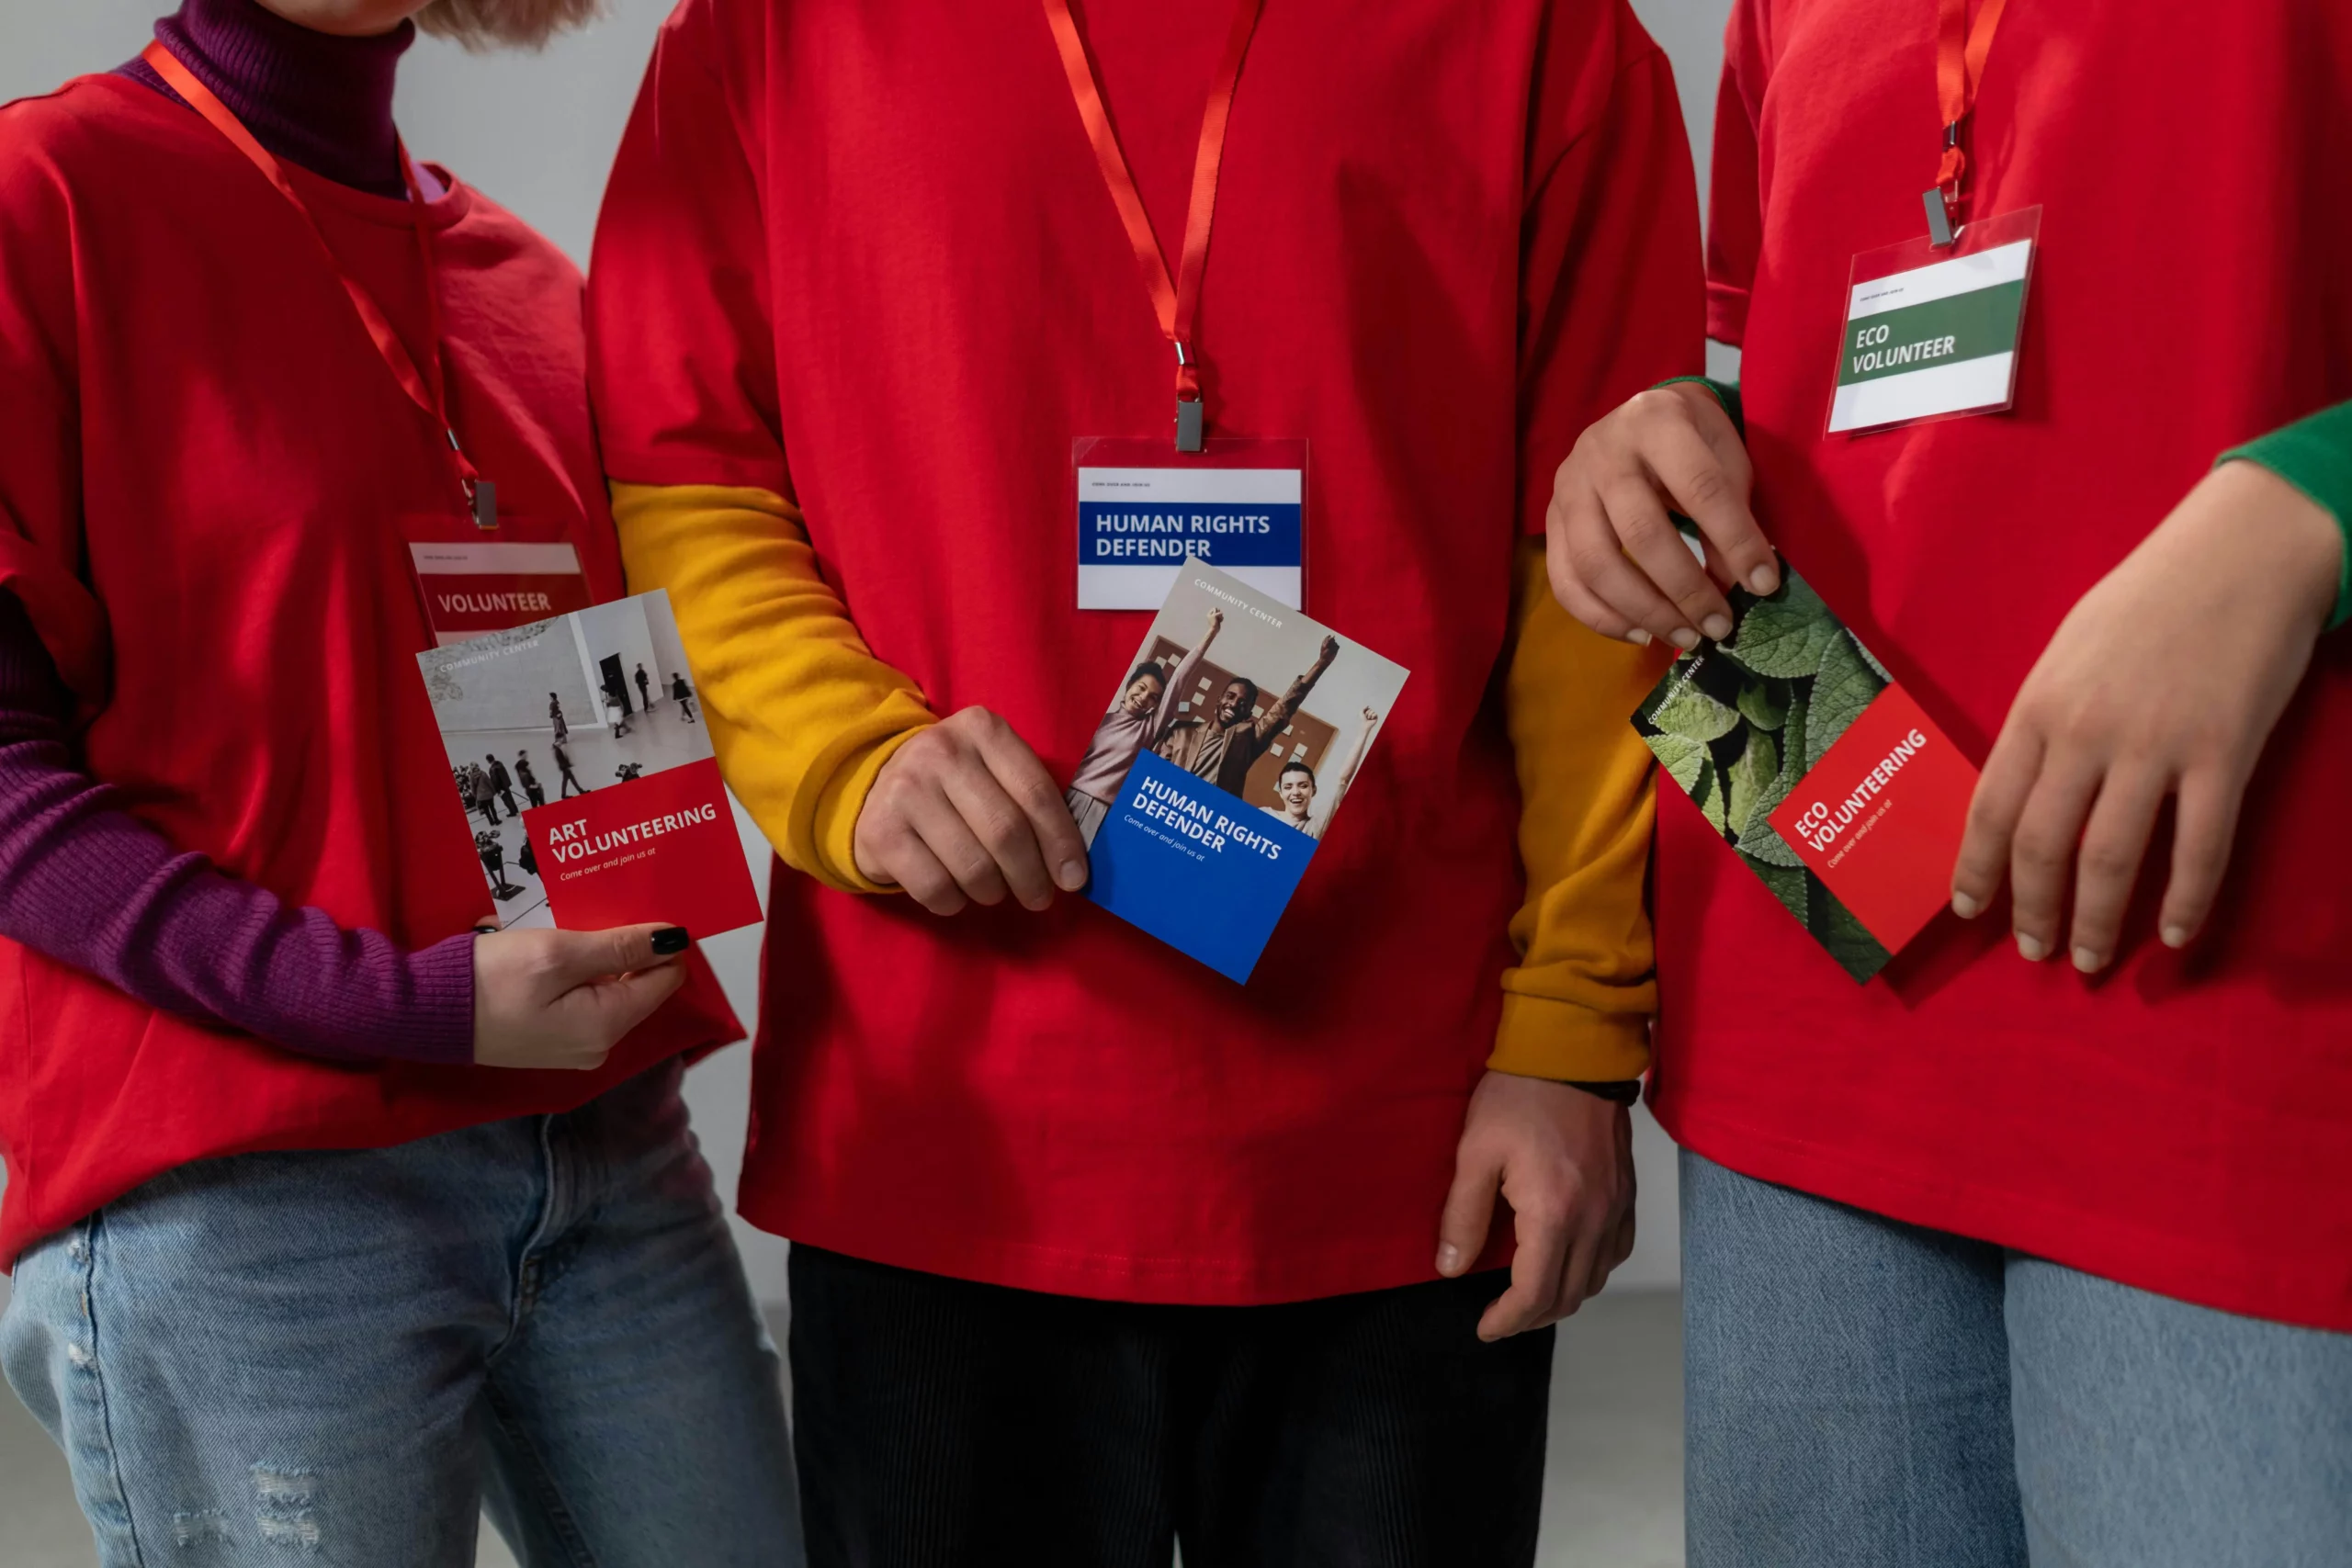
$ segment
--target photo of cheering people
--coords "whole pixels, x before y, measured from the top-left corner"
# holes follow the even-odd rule
[[[1148,751],[1300,833],[1320,841],[1407,676],[1404,669],[1214,570],[1193,563],[1180,578],[1151,626],[1136,660],[1102,719],[1065,796],[1090,846],[1102,826],[1137,758]]]
[[[698,722],[684,652],[664,594],[651,594],[614,602],[558,618],[439,648],[419,658],[451,766],[454,785],[502,927],[553,924],[535,849],[525,828],[525,812],[713,755],[707,728]]]

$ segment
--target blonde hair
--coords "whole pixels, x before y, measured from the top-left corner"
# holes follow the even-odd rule
[[[415,18],[422,31],[458,41],[469,51],[480,51],[499,46],[544,47],[557,33],[585,25],[604,9],[605,0],[433,0]]]

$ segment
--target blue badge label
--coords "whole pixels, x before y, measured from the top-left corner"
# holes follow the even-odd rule
[[[1091,850],[1091,899],[1099,905],[1238,981],[1247,980],[1317,847],[1316,840],[1155,754],[1139,756],[1098,829]]]
[[[1404,669],[1249,586],[1239,576],[1193,560],[1178,568],[1176,582],[1114,691],[1065,795],[1091,852],[1092,901],[1238,982],[1247,980],[1408,679]]]
[[[1187,558],[1218,567],[1283,605],[1298,609],[1304,598],[1304,470],[1298,467],[1114,467],[1080,465],[1078,468],[1078,606],[1087,610],[1153,610],[1161,606]]]

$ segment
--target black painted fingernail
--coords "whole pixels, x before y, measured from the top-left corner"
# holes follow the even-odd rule
[[[668,955],[678,953],[686,950],[692,941],[685,928],[673,926],[656,931],[651,940],[652,950],[656,954]]]

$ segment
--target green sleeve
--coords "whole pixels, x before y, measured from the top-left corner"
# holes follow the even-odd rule
[[[1686,376],[1669,378],[1657,384],[1662,387],[1682,382],[1690,382],[1703,385],[1715,396],[1744,439],[1745,434],[1744,421],[1739,388],[1736,383],[1725,383],[1702,376]]]
[[[2334,406],[2221,455],[2217,463],[2242,459],[2260,464],[2284,479],[2329,513],[2346,535],[2335,609],[2329,624],[2331,630],[2352,617],[2352,400]]]

